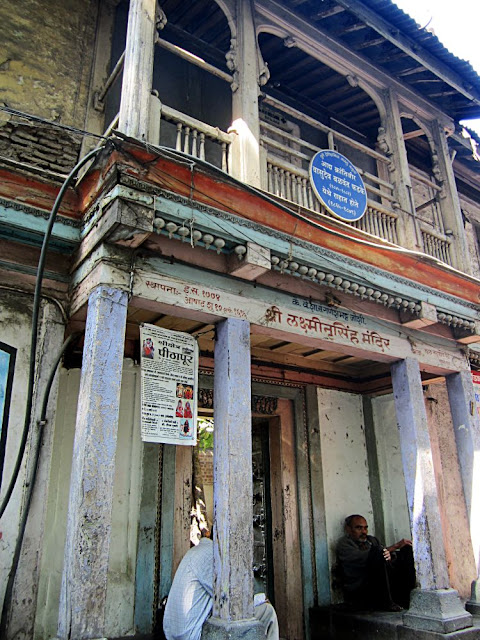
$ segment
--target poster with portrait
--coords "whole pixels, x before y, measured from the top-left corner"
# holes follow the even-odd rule
[[[143,324],[140,329],[141,353],[141,436],[143,441],[148,442],[196,446],[197,438],[197,402],[198,380],[198,346],[195,338],[186,333],[178,332],[147,324]]]
[[[472,378],[474,387],[475,397],[476,409],[480,417],[480,372],[472,372]]]

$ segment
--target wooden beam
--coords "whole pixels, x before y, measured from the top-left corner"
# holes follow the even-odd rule
[[[356,368],[335,363],[322,361],[317,363],[312,359],[308,360],[308,366],[306,366],[306,361],[301,355],[276,353],[268,349],[264,349],[256,347],[252,347],[251,352],[252,362],[259,362],[275,364],[281,366],[285,366],[296,367],[302,370],[308,369],[311,371],[326,372],[333,373],[342,377],[360,378],[359,372]]]
[[[374,46],[376,46],[383,43],[386,40],[382,37],[371,40],[369,40],[355,47],[356,51],[357,51]]]
[[[406,132],[403,136],[404,140],[408,140],[414,138],[424,135],[426,133],[421,129],[417,129],[410,132]]]
[[[329,9],[322,11],[316,12],[318,13],[313,16],[313,20],[318,20],[316,19],[322,20],[332,16],[336,15],[345,11],[346,10],[342,7],[337,5]]]
[[[360,22],[355,23],[348,26],[341,27],[340,29],[334,30],[331,32],[335,35],[341,35],[358,31],[368,28],[368,25],[365,24]]]
[[[411,67],[403,71],[396,73],[397,77],[405,77],[418,73],[423,73],[429,70],[427,69],[421,65],[419,66]]]

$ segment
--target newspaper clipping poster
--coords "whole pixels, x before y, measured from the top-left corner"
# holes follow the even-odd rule
[[[153,325],[143,324],[140,331],[141,349],[141,436],[143,441],[149,442],[196,446],[197,436],[198,347],[196,340],[188,334],[169,330]]]

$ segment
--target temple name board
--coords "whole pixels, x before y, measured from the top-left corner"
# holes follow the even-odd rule
[[[330,348],[327,343],[334,343],[336,348],[354,354],[371,354],[373,360],[392,360],[414,357],[434,370],[458,371],[467,369],[466,361],[462,354],[432,346],[419,340],[408,339],[394,328],[390,331],[359,314],[338,312],[338,319],[322,310],[323,305],[317,305],[315,313],[310,312],[310,306],[304,305],[301,298],[292,298],[280,292],[272,295],[269,291],[270,300],[248,297],[248,286],[244,287],[245,295],[234,294],[220,289],[190,282],[170,276],[163,276],[137,270],[133,286],[134,297],[146,298],[164,304],[202,312],[210,316],[233,317],[243,319],[260,328],[261,332],[271,329],[296,336],[303,336],[302,342],[320,347],[324,343],[323,348]]]

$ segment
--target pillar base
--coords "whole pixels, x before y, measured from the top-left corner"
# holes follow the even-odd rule
[[[465,610],[459,597],[458,592],[452,589],[426,590],[414,589],[411,593],[409,610],[403,616],[404,626],[416,629],[441,633],[449,633],[464,629],[472,626],[472,616]]]
[[[218,618],[211,617],[204,623],[202,631],[201,640],[265,640],[265,630],[262,624],[255,618],[245,619],[237,621],[225,621]]]
[[[471,587],[471,595],[470,599],[466,602],[465,609],[473,615],[480,615],[480,585],[479,580],[473,580]]]

